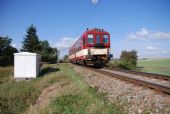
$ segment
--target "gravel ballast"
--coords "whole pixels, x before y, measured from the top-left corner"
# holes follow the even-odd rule
[[[130,114],[150,113],[155,114],[169,114],[170,112],[170,95],[169,95],[162,93],[155,92],[154,90],[140,86],[120,80],[115,78],[111,78],[99,73],[80,67],[82,66],[72,65],[73,69],[79,74],[82,74],[80,75],[84,77],[83,78],[91,87],[95,87],[99,89],[97,90],[100,92],[106,93],[106,95],[108,102],[119,105],[123,106],[123,109],[124,111],[129,113]]]

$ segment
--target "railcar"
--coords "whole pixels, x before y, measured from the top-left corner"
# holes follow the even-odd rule
[[[109,62],[110,58],[114,55],[110,54],[110,36],[109,32],[108,32],[103,29],[99,29],[93,28],[95,29],[88,29],[87,27],[87,29],[82,35],[74,44],[69,50],[69,61],[73,63],[76,63],[86,65],[92,65],[99,66],[104,65]]]

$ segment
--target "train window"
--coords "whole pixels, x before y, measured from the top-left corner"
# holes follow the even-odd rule
[[[100,35],[96,35],[96,43],[100,43]]]
[[[108,42],[108,37],[109,39],[108,35],[103,35],[103,43],[107,44]]]
[[[94,43],[94,39],[93,34],[88,34],[88,42],[89,44],[93,44]]]

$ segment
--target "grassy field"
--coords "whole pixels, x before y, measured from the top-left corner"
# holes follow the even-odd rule
[[[1,80],[0,87],[0,97],[1,95],[0,101],[1,105],[0,109],[0,113],[17,114],[23,113],[28,114],[48,114],[46,113],[55,114],[63,114],[61,113],[68,114],[109,114],[118,114],[123,113],[121,106],[118,105],[118,103],[113,104],[109,104],[106,100],[105,96],[103,93],[97,92],[97,90],[98,89],[89,87],[83,80],[81,76],[81,74],[76,74],[73,69],[69,66],[64,64],[59,66],[53,65],[47,65],[43,68],[42,72],[38,78],[28,81],[23,81],[17,82],[13,80],[13,69],[12,67],[0,68],[0,82]],[[49,103],[45,108],[39,110],[37,109],[29,110],[31,105],[33,107],[36,102],[42,91],[43,89],[53,85],[58,84],[63,81],[68,83],[66,83],[61,85],[60,86],[64,87],[59,92]]]
[[[144,72],[153,73],[160,74],[169,75],[170,77],[170,59],[147,59],[145,60],[138,60],[137,66],[140,67],[140,71]]]

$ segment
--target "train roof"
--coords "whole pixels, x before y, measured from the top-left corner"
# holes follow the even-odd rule
[[[100,32],[110,34],[108,32],[103,29],[94,28],[90,29],[88,27],[85,33],[87,32],[87,33],[91,32],[98,33]]]

